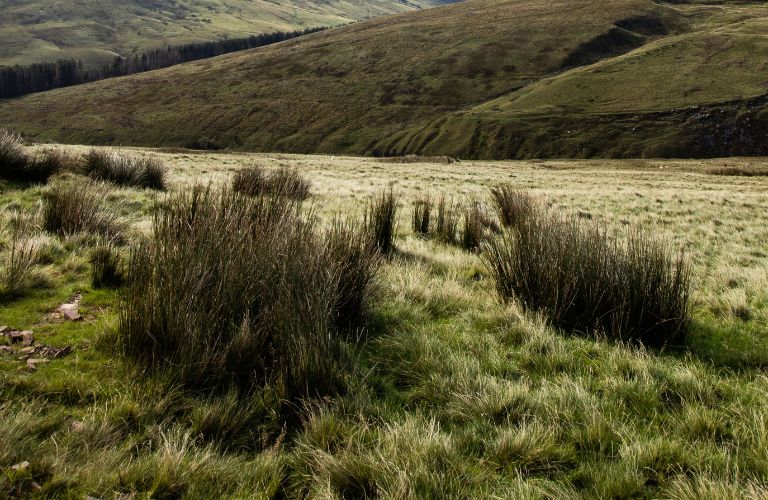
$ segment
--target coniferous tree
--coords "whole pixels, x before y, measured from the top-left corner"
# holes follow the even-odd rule
[[[0,99],[18,97],[26,94],[86,83],[103,79],[159,69],[178,64],[276,43],[300,36],[320,31],[327,28],[311,28],[299,31],[267,33],[243,38],[171,46],[125,57],[117,56],[110,62],[97,69],[87,69],[81,61],[73,59],[33,64],[25,66],[0,67]]]

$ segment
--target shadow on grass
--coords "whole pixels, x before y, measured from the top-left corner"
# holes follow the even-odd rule
[[[768,335],[753,321],[725,321],[711,318],[693,320],[690,328],[685,347],[679,351],[689,354],[704,362],[708,363],[717,368],[723,368],[739,371],[768,368]]]

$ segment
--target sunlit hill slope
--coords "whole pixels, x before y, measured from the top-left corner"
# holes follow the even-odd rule
[[[185,146],[205,137],[221,147],[248,150],[372,154],[447,154],[460,157],[496,158],[612,156],[708,156],[768,154],[768,106],[768,11],[762,3],[709,3],[661,4],[647,0],[621,0],[609,2],[566,0],[472,0],[462,3],[363,22],[276,45],[140,75],[46,93],[0,103],[0,122],[41,140],[157,146]]]

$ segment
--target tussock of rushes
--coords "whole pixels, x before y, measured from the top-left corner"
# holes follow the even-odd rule
[[[427,197],[421,200],[416,201],[414,205],[413,222],[413,230],[415,234],[428,235],[430,232],[430,220],[432,205],[431,199]]]
[[[365,234],[364,230],[352,222],[336,219],[332,223],[325,236],[326,250],[337,264],[339,277],[335,310],[337,328],[344,330],[354,330],[364,324],[370,298],[375,282],[376,275],[381,263],[375,248]]]
[[[266,172],[264,168],[259,166],[253,166],[236,171],[232,185],[234,190],[250,196],[275,195],[301,201],[310,197],[311,182],[305,178],[295,169],[283,167],[270,173]]]
[[[23,139],[19,135],[4,129],[0,129],[0,178],[11,180],[31,182],[45,182],[54,174],[73,167],[74,161],[71,156],[61,151],[53,149],[48,149],[33,155],[27,153]]]
[[[501,237],[490,240],[485,248],[484,257],[499,293],[505,299],[518,298],[530,309],[542,312],[555,326],[569,330],[601,332],[612,338],[624,341],[637,341],[656,346],[680,341],[686,332],[689,320],[690,271],[681,254],[675,257],[669,247],[643,233],[634,231],[627,233],[623,243],[608,235],[605,229],[594,223],[537,209]]]
[[[62,181],[53,184],[44,195],[43,218],[43,227],[46,231],[61,236],[66,236],[81,233],[90,233],[110,238],[114,240],[120,240],[122,236],[122,228],[116,213],[105,206],[104,202],[110,189],[103,184],[92,181],[81,182],[77,181]]]
[[[83,160],[83,168],[86,174],[93,179],[110,182],[117,185],[161,190],[165,189],[165,182],[166,170],[162,163],[155,158],[134,157],[123,153],[92,149],[85,156]]]
[[[22,295],[28,290],[45,284],[45,280],[36,267],[38,251],[38,246],[36,236],[38,230],[35,223],[34,216],[22,213],[14,213],[8,225],[8,234],[10,241],[5,253],[0,260],[0,298],[6,299]]]
[[[490,189],[493,203],[502,226],[507,227],[514,227],[524,219],[535,207],[536,203],[531,195],[523,191],[517,190],[512,186],[508,184],[503,184]]]
[[[21,171],[26,165],[28,161],[28,157],[24,147],[24,142],[20,135],[4,129],[0,129],[0,166],[4,178],[11,178],[10,174]]]
[[[396,228],[396,220],[398,203],[398,199],[391,187],[375,197],[369,204],[366,210],[365,221],[366,229],[369,234],[371,241],[382,255],[389,255],[394,249],[394,240]]]
[[[459,225],[459,214],[457,209],[453,202],[447,200],[444,196],[438,201],[435,234],[438,240],[448,244],[456,244]]]
[[[122,260],[118,250],[112,242],[107,240],[98,244],[91,252],[90,257],[92,284],[93,288],[100,288],[117,287],[121,286],[124,281],[124,272]]]
[[[197,188],[190,192],[176,194],[156,212],[152,237],[139,245],[132,254],[129,280],[119,327],[119,340],[125,354],[153,370],[165,372],[185,384],[198,388],[225,387],[231,384],[246,388],[263,384],[274,389],[278,398],[290,399],[335,392],[341,387],[347,359],[338,323],[356,320],[368,296],[370,279],[379,262],[364,253],[364,237],[348,226],[337,226],[326,233],[320,232],[313,216],[301,217],[296,202],[290,204],[280,197],[248,197],[228,188],[219,191]]]
[[[483,242],[489,237],[491,232],[498,232],[498,225],[487,212],[484,206],[478,202],[473,202],[464,214],[464,224],[462,230],[461,244],[464,249],[472,251],[478,250]]]

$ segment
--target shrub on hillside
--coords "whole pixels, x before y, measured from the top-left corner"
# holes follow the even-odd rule
[[[83,160],[83,169],[87,175],[93,179],[110,182],[117,185],[161,190],[165,189],[165,183],[166,170],[163,164],[155,158],[135,157],[121,153],[96,149],[92,149],[85,156]]]
[[[679,341],[685,334],[689,319],[690,273],[682,255],[675,256],[667,246],[640,232],[630,232],[623,243],[610,236],[606,230],[593,222],[573,217],[564,217],[539,208],[528,213],[526,217],[500,237],[492,239],[485,245],[484,257],[499,293],[505,300],[516,296],[527,308],[542,312],[556,327],[578,331],[598,331],[612,338],[624,341],[636,341],[657,346]]]
[[[287,168],[282,168],[268,173],[263,167],[253,166],[236,171],[233,180],[233,189],[249,196],[275,195],[301,201],[307,199],[310,195],[311,183],[295,169]]]
[[[339,325],[347,321],[361,327],[359,313],[368,297],[372,277],[378,264],[365,247],[365,236],[349,226],[333,226],[327,233],[320,230],[312,217],[302,217],[296,202],[286,203],[282,197],[248,197],[230,188],[219,190],[199,188],[172,196],[155,214],[152,236],[137,246],[132,253],[118,336],[123,353],[153,370],[167,373],[189,386],[200,388],[226,387],[231,384],[246,388],[265,383],[274,388],[278,397],[291,399],[335,392],[341,386],[346,357]]]
[[[382,255],[388,255],[394,250],[394,239],[396,227],[396,219],[398,200],[391,187],[375,197],[369,204],[366,210],[365,224],[372,243]]]
[[[43,216],[43,228],[50,233],[62,236],[66,236],[78,233],[90,233],[120,240],[122,229],[116,213],[105,206],[104,202],[109,191],[105,185],[92,181],[81,182],[70,180],[54,183],[44,195]]]

